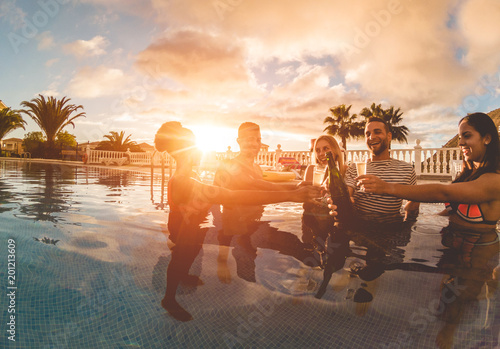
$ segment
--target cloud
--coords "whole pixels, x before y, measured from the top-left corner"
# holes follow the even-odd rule
[[[55,81],[50,84],[49,83],[48,89],[47,89],[43,91],[39,93],[46,96],[50,96],[57,97],[61,94],[58,92],[59,82],[57,81]]]
[[[139,54],[136,65],[144,70],[151,68],[156,68],[158,72],[187,85],[195,85],[199,83],[208,84],[217,81],[248,81],[248,76],[245,71],[244,54],[240,48],[211,35],[199,32],[186,30],[177,32],[152,44],[145,50]]]
[[[69,91],[72,96],[83,98],[93,98],[112,95],[119,93],[123,88],[129,84],[130,80],[124,73],[123,70],[101,66],[94,68],[87,66],[78,71],[69,84]]]
[[[38,45],[38,50],[47,50],[52,48],[55,47],[54,39],[51,32],[49,31],[45,31],[38,35],[37,38],[39,42]]]
[[[160,77],[171,79],[176,88],[188,89],[193,97],[205,99],[217,98],[222,99],[230,99],[236,96],[250,98],[261,93],[250,70],[245,61],[245,51],[239,44],[228,39],[228,38],[192,30],[184,30],[171,33],[165,37],[158,39],[144,50],[138,54],[135,66],[145,75],[156,79]]]
[[[14,30],[21,28],[24,23],[25,18],[26,14],[23,10],[16,5],[16,0],[3,0],[0,4],[0,19],[7,22],[14,27]]]
[[[160,37],[153,37],[149,45],[136,55],[134,66],[147,81],[139,84],[143,91],[122,100],[130,116],[149,111],[158,118],[172,118],[193,123],[204,121],[236,126],[243,121],[254,120],[277,135],[294,134],[305,139],[323,132],[323,120],[329,113],[329,108],[340,104],[353,105],[351,112],[356,113],[373,102],[402,108],[405,125],[411,129],[410,143],[418,136],[425,142],[435,142],[436,137],[428,132],[439,119],[440,140],[456,132],[457,109],[466,97],[477,93],[477,84],[482,75],[491,75],[498,71],[500,58],[495,49],[500,43],[498,4],[496,0],[453,0],[431,1],[378,0],[368,2],[314,1],[296,0],[271,2],[262,0],[220,0],[201,2],[197,0],[149,0],[138,15],[154,17],[158,31],[165,30]],[[93,16],[109,23],[110,15],[118,23],[121,13],[133,14],[140,2],[130,1],[81,0],[104,9]],[[70,85],[87,96],[102,95],[109,76],[79,72]],[[96,43],[94,50],[78,46],[74,51],[88,53],[103,52],[108,46]],[[489,94],[499,87],[492,83]],[[105,90],[114,91],[114,85]]]
[[[52,66],[60,60],[57,58],[54,59],[51,59],[47,61],[46,61],[45,65],[46,67],[50,67]]]
[[[328,58],[336,63],[336,72],[346,76],[346,83],[360,87],[359,91],[375,100],[388,99],[394,103],[410,108],[427,103],[453,104],[459,102],[467,92],[467,85],[474,77],[474,70],[464,65],[456,56],[456,50],[462,43],[461,33],[455,28],[447,24],[451,15],[460,14],[460,0],[414,2],[393,0],[378,0],[362,3],[319,0],[312,4],[308,1],[296,0],[287,1],[286,6],[282,2],[254,1],[220,1],[200,3],[194,0],[174,0],[168,2],[153,0],[152,4],[158,12],[157,21],[171,29],[188,27],[213,33],[221,40],[227,39],[239,43],[247,66],[253,67],[265,64],[275,58],[281,61],[303,61],[309,57]],[[493,7],[494,0],[480,0],[485,4],[472,5],[484,12]],[[490,15],[492,27],[498,22],[494,16]],[[467,12],[473,11],[463,8]]]
[[[114,13],[121,13],[128,14],[136,16],[141,16],[145,18],[150,18],[153,14],[153,10],[151,6],[148,1],[128,0],[78,0],[78,2],[91,5],[98,6],[106,10],[106,14],[114,17]]]
[[[494,74],[498,69],[498,63],[500,59],[500,53],[498,49],[500,45],[500,32],[499,28],[500,18],[500,2],[493,0],[478,0],[474,1],[469,1],[464,4],[462,11],[460,11],[458,20],[461,32],[465,40],[464,44],[466,49],[465,62],[474,67],[479,76],[486,74]]]
[[[105,48],[109,45],[109,41],[104,37],[99,35],[87,41],[83,40],[78,40],[72,43],[64,45],[63,48],[67,53],[75,55],[76,57],[93,56],[98,56],[102,55],[106,53]]]

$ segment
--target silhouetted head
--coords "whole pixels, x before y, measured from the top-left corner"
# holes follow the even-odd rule
[[[171,121],[163,124],[156,133],[155,140],[155,146],[157,150],[161,152],[166,151],[172,156],[177,159],[181,156],[185,156],[187,153],[195,148],[195,137],[192,131],[186,128],[182,127],[181,123],[176,121]]]

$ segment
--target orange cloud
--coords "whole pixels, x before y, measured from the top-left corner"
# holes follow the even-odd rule
[[[186,86],[205,89],[223,85],[231,87],[252,84],[252,77],[246,66],[244,50],[225,38],[190,30],[182,30],[174,33],[153,43],[138,55],[136,65],[141,71],[147,74],[164,76]]]

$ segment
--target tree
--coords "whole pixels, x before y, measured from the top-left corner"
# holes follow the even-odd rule
[[[23,146],[26,152],[30,153],[32,157],[36,157],[37,158],[42,156],[44,152],[46,139],[43,133],[39,131],[34,132],[30,132],[25,135],[23,139]]]
[[[365,117],[365,119],[367,119],[371,117],[376,117],[383,118],[384,114],[384,110],[381,106],[381,104],[377,105],[373,102],[369,109],[366,107],[361,110],[360,115]]]
[[[77,144],[75,136],[66,131],[62,131],[57,134],[56,139],[56,143],[59,148],[75,148]]]
[[[407,136],[410,130],[405,126],[398,126],[402,121],[402,116],[403,114],[400,110],[400,108],[394,109],[394,105],[387,109],[382,109],[381,104],[377,105],[373,102],[369,109],[365,107],[359,114],[363,116],[367,119],[371,117],[378,117],[382,119],[386,122],[389,127],[389,130],[392,134],[392,139],[393,139],[401,143],[405,142],[408,143]]]
[[[325,118],[324,121],[325,124],[330,124],[323,130],[334,136],[339,136],[341,139],[341,146],[347,151],[346,145],[347,139],[352,138],[357,139],[361,138],[364,134],[364,122],[356,122],[357,114],[350,115],[350,110],[352,106],[347,107],[343,104],[338,106],[330,108],[331,116]]]
[[[37,124],[45,135],[47,140],[48,157],[55,157],[57,149],[55,149],[55,139],[57,134],[63,130],[66,126],[71,125],[75,127],[73,120],[79,117],[86,116],[84,111],[77,113],[79,109],[83,109],[83,105],[67,104],[70,100],[69,98],[65,97],[59,100],[54,97],[50,97],[46,98],[39,93],[39,97],[35,98],[30,101],[24,101],[20,104],[26,108],[20,111],[30,116]]]
[[[0,112],[0,140],[4,138],[8,133],[18,128],[25,129],[24,124],[25,126],[26,122],[22,117],[18,110],[13,110],[10,108],[3,108]]]
[[[115,131],[110,131],[110,134],[103,136],[108,139],[100,142],[96,148],[98,150],[128,151],[126,150],[130,148],[130,151],[141,151],[140,147],[135,142],[130,140],[131,135],[125,136],[125,131],[122,131],[119,133]]]
[[[410,130],[406,126],[402,125],[403,126],[398,126],[402,121],[402,116],[403,114],[398,107],[395,111],[393,106],[392,106],[384,111],[384,119],[387,123],[392,134],[392,138],[400,143],[408,143],[407,136]]]

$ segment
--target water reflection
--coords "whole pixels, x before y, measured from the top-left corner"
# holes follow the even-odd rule
[[[37,221],[48,221],[54,223],[63,220],[58,213],[71,211],[73,205],[77,203],[73,200],[74,192],[71,187],[76,183],[76,168],[71,166],[64,166],[49,164],[43,164],[24,162],[22,163],[23,169],[22,174],[24,178],[22,179],[23,183],[30,183],[30,186],[25,185],[20,188],[16,188],[17,193],[22,197],[23,203],[19,208],[20,213],[15,217],[33,219]]]
[[[416,304],[411,295],[397,293],[398,301],[407,301],[395,321],[410,322],[413,333],[404,335],[414,337],[412,343],[418,346],[425,337],[422,333],[436,330],[432,335],[441,348],[451,347],[460,326],[465,326],[463,331],[471,331],[470,326],[477,328],[488,329],[490,340],[498,342],[498,309],[488,306],[496,299],[499,271],[498,263],[499,249],[496,232],[492,232],[490,241],[483,243],[471,242],[449,227],[442,232],[442,245],[436,245],[428,254],[439,261],[432,263],[432,258],[407,258],[407,248],[410,243],[418,244],[426,236],[417,234],[412,238],[412,232],[418,232],[418,222],[395,225],[391,227],[370,225],[363,230],[348,232],[332,229],[325,243],[313,242],[314,246],[324,246],[327,257],[319,272],[318,254],[311,251],[311,239],[301,242],[296,233],[284,231],[274,227],[271,221],[255,221],[246,228],[247,233],[233,238],[230,245],[219,244],[218,232],[222,227],[220,213],[212,208],[212,221],[204,224],[209,226],[202,246],[219,246],[219,253],[216,274],[221,284],[229,285],[235,276],[250,283],[258,283],[268,287],[269,281],[256,276],[256,263],[260,255],[259,250],[275,251],[274,260],[267,259],[267,263],[282,263],[277,256],[286,256],[300,262],[304,271],[297,273],[295,280],[285,280],[292,295],[340,300],[353,304],[353,316],[366,317],[378,297],[386,301],[392,297],[383,292],[395,292],[399,286],[394,284],[393,273],[404,272],[407,284],[414,284],[419,275],[440,275],[441,285],[425,283],[419,284],[422,292],[428,293],[438,289],[430,303]],[[152,280],[160,293],[165,269],[172,266],[168,256],[162,256],[155,267]],[[220,264],[221,249],[225,251],[226,257],[233,256],[236,267],[236,275],[232,275],[226,263]],[[185,295],[196,292],[204,292],[199,283],[178,291]],[[313,277],[320,272],[329,280],[323,284]],[[196,275],[200,275],[203,258],[198,258]],[[488,308],[485,313],[477,310],[486,303]],[[418,309],[425,309],[425,315],[420,314]],[[437,280],[430,276],[423,280]],[[283,293],[287,290],[272,288]],[[428,325],[437,321],[438,326]],[[225,299],[223,293],[216,296]],[[189,305],[189,298],[185,298],[185,302]],[[484,234],[481,241],[487,240]],[[201,247],[197,253],[203,253]]]
[[[433,347],[437,338],[444,348],[454,342],[461,347],[495,347],[500,329],[498,290],[498,243],[485,244],[445,230],[440,244],[439,227],[445,224],[424,225],[418,222],[411,229],[368,231],[332,235],[332,277],[321,300],[314,298],[319,290],[324,271],[314,264],[317,260],[309,245],[300,239],[300,211],[279,215],[280,205],[254,226],[252,235],[221,246],[217,236],[221,218],[212,210],[211,221],[205,221],[206,237],[188,273],[204,279],[205,285],[181,284],[177,294],[183,296],[179,302],[192,312],[196,321],[186,324],[171,319],[159,305],[166,283],[166,270],[172,257],[158,228],[167,219],[151,207],[146,187],[151,178],[137,185],[143,175],[110,169],[83,168],[67,171],[56,166],[48,170],[35,164],[3,164],[3,168],[0,177],[0,215],[3,211],[1,229],[13,213],[25,219],[28,214],[39,215],[33,206],[21,215],[20,206],[42,204],[45,195],[54,197],[47,210],[54,222],[84,225],[82,229],[65,230],[56,235],[52,224],[37,224],[33,232],[40,239],[62,240],[55,245],[45,246],[29,237],[30,243],[22,247],[24,264],[31,253],[39,270],[50,264],[49,272],[25,272],[25,275],[37,275],[38,283],[24,281],[25,295],[34,294],[48,286],[64,295],[66,285],[98,294],[103,290],[91,283],[70,280],[74,277],[109,279],[111,269],[125,270],[115,279],[125,285],[105,299],[108,308],[102,311],[102,323],[95,314],[80,313],[73,319],[61,315],[60,322],[74,321],[79,323],[93,319],[95,327],[80,327],[84,336],[92,339],[99,329],[107,329],[109,337],[106,347],[111,347],[127,334],[134,333],[143,347],[159,347],[169,340],[182,347],[176,340],[181,337],[189,339],[191,346],[221,346],[225,343],[243,347],[311,346],[326,343],[336,347]],[[67,300],[59,295],[62,303],[51,303],[44,308],[62,314],[59,310],[82,301],[82,291],[74,291],[74,296]],[[249,332],[240,332],[240,317],[248,323],[256,319],[255,314],[261,314],[262,321]],[[222,273],[217,260],[220,247],[228,250],[227,273]],[[32,330],[31,339],[36,340],[52,330],[51,325],[45,325],[44,332]],[[111,199],[125,204],[109,205],[104,203],[110,193],[122,195]],[[154,203],[161,202],[160,189],[155,181]],[[88,347],[91,339],[80,339],[82,345],[72,347]],[[12,225],[11,234],[26,234]],[[273,304],[270,299],[270,294],[282,297]],[[85,304],[96,305],[95,301],[84,296]],[[20,171],[26,167],[31,175],[23,176]],[[38,302],[33,307],[33,315],[37,312]],[[52,275],[59,275],[55,284]],[[174,328],[180,330],[170,336]],[[239,248],[243,253],[232,253]],[[28,304],[24,298],[20,304]]]

